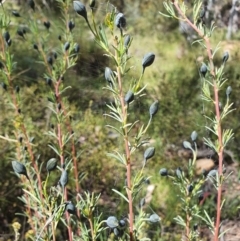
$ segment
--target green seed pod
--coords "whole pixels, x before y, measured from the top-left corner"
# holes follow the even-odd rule
[[[192,147],[191,145],[188,141],[184,141],[183,143],[183,147],[187,149],[192,149]]]
[[[160,221],[161,220],[159,216],[155,213],[151,215],[148,220],[152,223],[156,223]]]
[[[207,71],[207,67],[205,63],[202,63],[201,67],[200,68],[200,72],[203,76],[204,78],[206,74],[208,70]]]
[[[228,98],[229,96],[230,95],[232,91],[232,87],[230,86],[228,86],[226,90],[226,94]]]
[[[68,213],[76,215],[76,208],[72,202],[70,201],[68,202],[67,203],[65,209]]]
[[[48,21],[44,21],[44,23],[43,23],[46,28],[49,29],[51,25],[52,24]]]
[[[106,81],[110,84],[112,84],[113,81],[112,81],[114,78],[114,74],[112,70],[108,67],[106,67],[105,70],[105,77]]]
[[[116,217],[114,216],[109,216],[106,221],[106,223],[108,227],[114,229],[112,228],[117,228],[119,224],[119,223]]]
[[[227,52],[226,51],[223,55],[222,61],[224,65],[225,64],[229,58],[229,53]]]
[[[74,46],[74,51],[75,53],[79,53],[80,49],[80,46],[77,42]]]
[[[56,158],[53,158],[49,159],[47,163],[46,168],[49,173],[54,170],[57,166],[57,162],[58,162]]]
[[[73,6],[74,10],[77,14],[81,16],[87,21],[87,12],[84,4],[83,4],[79,1],[73,1]]]
[[[168,176],[168,170],[165,168],[161,168],[159,172],[160,175],[163,176]]]
[[[71,32],[75,26],[75,23],[74,22],[70,20],[68,23],[68,27],[70,31]]]
[[[115,21],[115,25],[119,28],[121,29],[125,27],[126,25],[126,20],[123,13],[118,13],[116,16]]]
[[[92,10],[95,6],[96,1],[94,0],[90,0],[90,1],[89,5]]]
[[[66,170],[63,170],[60,178],[59,182],[62,188],[63,188],[67,185],[68,181],[68,174]]]
[[[154,147],[150,147],[146,149],[144,153],[144,160],[145,162],[149,159],[153,157],[155,153],[155,148]]]
[[[153,103],[151,105],[149,109],[150,118],[151,118],[158,112],[159,106],[159,101],[158,100]]]
[[[68,42],[67,41],[64,45],[64,50],[65,52],[69,50],[70,46],[70,43]]]
[[[28,4],[30,7],[31,8],[34,10],[35,10],[35,2],[32,0],[28,0]]]
[[[3,35],[5,41],[8,42],[10,39],[10,35],[8,31],[6,31]]]
[[[191,134],[191,138],[193,142],[195,142],[198,136],[197,132],[195,131],[194,130]]]
[[[154,62],[155,56],[156,55],[152,53],[148,53],[146,54],[145,54],[142,60],[142,65],[143,69],[142,73],[144,73],[146,67],[150,66]]]
[[[29,176],[28,178],[26,167],[21,163],[17,161],[12,161],[12,166],[15,173],[25,175],[28,180],[30,181]]]
[[[134,99],[134,94],[130,89],[125,96],[125,98],[124,99],[127,104],[131,103]]]
[[[20,15],[18,11],[14,10],[13,9],[12,14],[16,17],[20,17]]]

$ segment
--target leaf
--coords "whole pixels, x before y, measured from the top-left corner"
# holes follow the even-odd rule
[[[125,196],[120,192],[115,189],[112,189],[112,191],[113,191],[123,198],[123,199],[129,203],[129,201],[126,196]]]

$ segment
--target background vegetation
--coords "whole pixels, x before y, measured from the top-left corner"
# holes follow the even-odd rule
[[[158,12],[163,10],[162,1],[126,1],[97,2],[95,10],[98,18],[101,22],[106,16],[106,9],[114,5],[125,14],[127,21],[127,33],[133,37],[134,41],[129,51],[133,58],[129,61],[133,67],[131,73],[135,78],[134,73],[141,73],[141,59],[146,52],[154,52],[156,56],[155,62],[146,72],[144,76],[144,82],[148,85],[146,94],[148,98],[135,101],[131,108],[135,114],[134,119],[139,119],[147,122],[147,114],[151,99],[160,99],[160,109],[149,130],[150,142],[155,144],[156,154],[147,167],[147,172],[152,178],[142,193],[143,197],[149,195],[150,207],[158,213],[162,220],[163,236],[165,240],[179,240],[179,236],[173,237],[168,236],[175,227],[173,219],[178,211],[178,198],[172,185],[166,181],[160,178],[158,171],[163,166],[172,169],[187,166],[189,155],[182,147],[182,142],[190,137],[191,131],[196,130],[199,136],[198,143],[199,149],[207,151],[201,138],[209,136],[204,127],[208,123],[203,114],[203,110],[209,108],[200,98],[202,82],[198,72],[202,62],[205,58],[205,51],[198,45],[191,45],[186,35],[179,30],[179,22],[171,19],[163,18]],[[120,189],[125,181],[125,173],[105,154],[119,145],[119,136],[104,126],[112,121],[102,115],[106,112],[105,104],[111,102],[108,93],[102,89],[105,85],[104,70],[110,63],[96,44],[85,23],[77,18],[73,12],[71,16],[75,23],[75,39],[80,45],[80,54],[77,64],[64,77],[65,84],[73,86],[65,94],[71,106],[73,126],[81,153],[78,171],[83,177],[80,190],[101,193],[99,208],[103,213],[105,218],[110,215],[126,216],[126,208],[120,199],[112,192],[112,188]],[[46,163],[54,154],[47,146],[47,140],[45,134],[51,127],[51,113],[47,107],[47,85],[43,73],[44,69],[39,63],[39,53],[33,48],[34,40],[30,34],[26,33],[25,37],[27,41],[16,33],[19,25],[24,24],[28,15],[23,15],[19,18],[12,15],[10,33],[12,37],[12,49],[17,66],[17,72],[25,71],[22,75],[15,80],[15,85],[19,86],[22,99],[22,106],[31,135],[37,143],[35,147],[35,153],[41,153],[40,163]],[[221,20],[215,19],[219,25],[213,36],[213,45],[221,41],[222,50],[217,57],[220,64],[224,50],[230,50],[230,59],[226,68],[226,75],[233,90],[231,98],[234,102],[235,111],[229,116],[224,126],[234,129],[235,137],[229,146],[230,152],[226,154],[226,163],[238,166],[240,142],[239,115],[240,76],[239,61],[239,36],[238,32],[232,35],[231,40],[226,40],[228,13],[231,8],[231,1],[221,1],[219,8],[222,13]],[[13,174],[11,164],[13,148],[6,140],[0,139],[0,195],[0,236],[5,240],[14,238],[12,223],[17,220],[22,223],[21,235],[23,241],[29,228],[25,218],[15,214],[23,212],[23,204],[18,198],[22,193],[18,178]],[[36,1],[36,15],[44,32],[50,35],[49,44],[53,49],[58,44],[62,25],[59,9],[55,1]],[[0,88],[0,135],[5,136],[12,135],[13,126],[16,120],[7,106],[6,94],[4,88]],[[3,5],[5,10],[11,15],[12,10],[17,10],[21,14],[25,13],[32,14],[25,1],[6,1]],[[236,219],[238,215],[239,198],[233,201],[229,200],[223,214],[226,219]],[[207,209],[214,212],[214,206],[211,200],[205,204]],[[48,20],[51,24],[49,31],[44,27],[43,22]],[[68,184],[69,193],[74,182],[73,177]],[[234,174],[238,183],[238,168],[234,168]],[[212,155],[204,156],[215,159]],[[153,187],[153,196],[150,195]],[[224,90],[221,97],[224,98]]]

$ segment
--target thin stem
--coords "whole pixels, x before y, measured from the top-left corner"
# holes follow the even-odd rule
[[[181,10],[177,2],[178,1],[172,1],[172,2],[177,10],[181,16],[198,34],[205,41],[206,45],[206,49],[209,61],[210,69],[210,73],[213,79],[214,93],[214,100],[215,110],[217,125],[218,147],[219,167],[219,181],[218,186],[217,207],[217,212],[215,224],[214,241],[218,241],[221,212],[221,205],[222,185],[221,178],[222,174],[223,156],[223,150],[224,150],[222,138],[221,119],[221,117],[219,107],[219,103],[218,86],[216,78],[215,67],[214,67],[212,51],[209,37],[204,35],[184,14]]]

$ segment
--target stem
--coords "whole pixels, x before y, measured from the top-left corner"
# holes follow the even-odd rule
[[[95,241],[95,236],[94,229],[93,225],[92,220],[93,219],[89,218],[88,219],[90,226],[91,233],[92,239],[94,241]]]
[[[215,224],[214,241],[218,241],[221,212],[221,203],[222,187],[222,183],[221,179],[222,175],[223,155],[224,146],[223,145],[222,137],[221,118],[219,107],[219,102],[218,87],[213,59],[211,46],[209,37],[204,35],[184,14],[181,10],[177,2],[173,0],[172,2],[180,15],[198,34],[205,41],[206,45],[206,49],[209,61],[210,67],[210,75],[211,73],[213,79],[214,97],[214,101],[216,118],[217,126],[218,146],[219,168],[219,181],[218,186],[217,207],[217,211]]]

